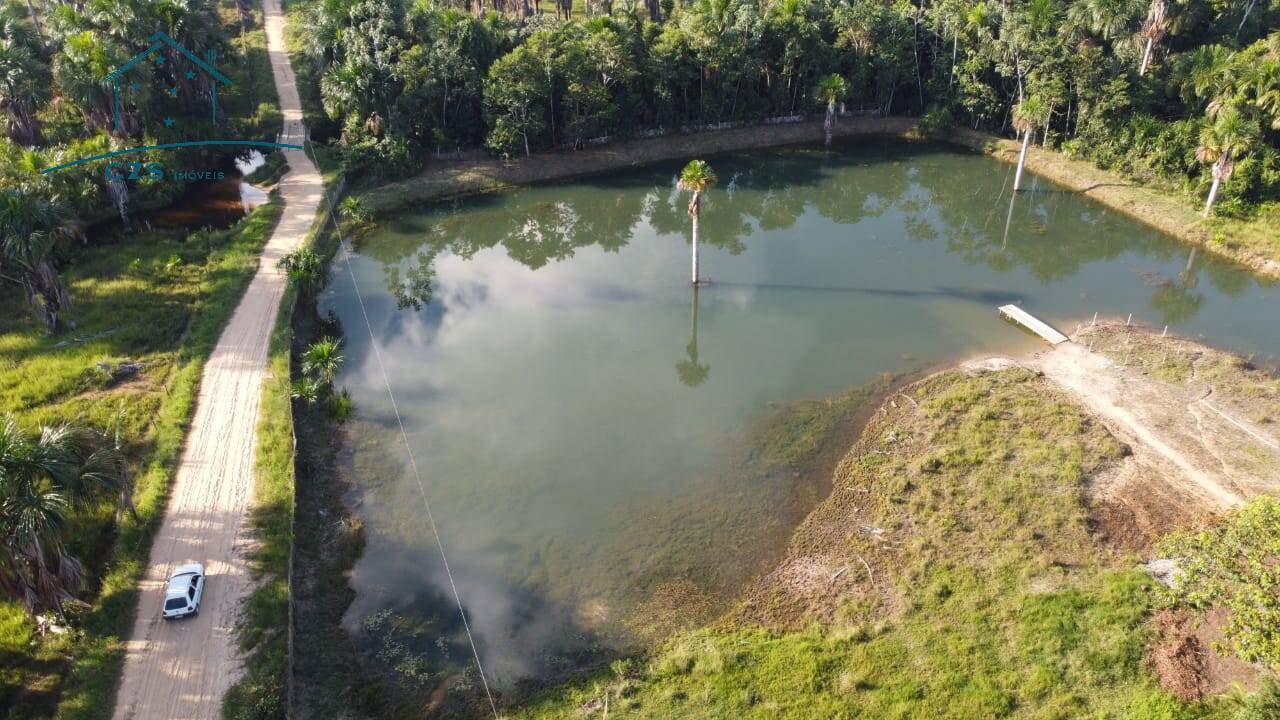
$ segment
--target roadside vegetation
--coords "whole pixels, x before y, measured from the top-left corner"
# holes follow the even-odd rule
[[[139,210],[163,206],[187,190],[182,181],[109,181],[100,165],[41,176],[39,168],[117,149],[207,136],[211,128],[204,75],[188,76],[172,51],[163,51],[170,64],[139,67],[139,97],[124,104],[121,127],[115,125],[100,77],[150,44],[149,36],[160,30],[197,50],[212,49],[231,85],[219,88],[219,133],[250,138],[273,136],[279,119],[259,14],[248,3],[201,1],[166,8],[144,2],[67,4],[37,1],[0,4],[0,105],[8,116],[0,153],[0,422],[29,441],[6,446],[53,462],[47,480],[32,485],[41,501],[45,553],[57,553],[56,580],[32,599],[8,581],[0,584],[0,708],[7,717],[109,717],[141,577],[194,404],[202,366],[257,266],[259,252],[282,212],[275,199],[227,230],[153,230],[133,221]],[[145,158],[179,168],[219,168],[229,156],[198,150],[156,153]],[[108,240],[93,223],[118,216],[125,236]],[[9,489],[21,474],[6,466],[2,478]],[[165,82],[176,88],[176,98],[154,90]],[[62,454],[32,450],[43,446],[63,450]],[[7,579],[15,579],[12,563],[2,571]]]
[[[292,567],[294,712],[309,717],[378,716],[387,699],[381,696],[382,681],[365,673],[341,621],[354,595],[347,577],[364,544],[360,522],[350,512],[343,497],[347,489],[335,468],[343,424],[351,412],[350,398],[333,386],[342,363],[342,328],[330,317],[322,317],[316,301],[329,281],[329,267],[339,246],[339,234],[326,217],[303,248],[283,257],[280,264],[289,277],[288,316],[282,314],[272,365],[282,372],[269,390],[275,407],[288,406],[295,446],[291,457],[297,481],[293,483]],[[224,702],[224,716],[232,720],[281,717],[267,700],[274,693],[283,701],[283,690],[269,686],[274,676],[251,669],[240,687],[245,688],[259,675],[258,688],[245,694],[237,687]],[[359,202],[349,199],[338,204],[343,236],[360,227],[363,211]],[[261,632],[271,627],[270,618],[247,619],[246,624],[259,626]]]
[[[27,207],[54,206],[56,218],[41,217],[44,228],[81,240],[92,222],[119,215],[127,226],[130,212],[166,205],[184,192],[184,182],[151,177],[108,179],[103,163],[42,176],[39,170],[80,158],[127,148],[216,137],[272,140],[280,121],[266,53],[265,36],[249,1],[205,0],[169,5],[133,0],[71,4],[45,0],[5,1],[0,6],[0,104],[8,121],[0,138],[0,188],[7,204]],[[231,83],[218,86],[218,122],[212,123],[210,89],[213,78],[168,46],[123,75],[119,122],[115,116],[115,95],[102,78],[151,45],[151,35],[161,30],[197,54],[215,53],[215,66]],[[152,151],[122,160],[162,164],[169,169],[214,169],[239,150],[203,147]]]
[[[383,717],[390,698],[383,681],[367,672],[343,623],[343,617],[355,594],[349,583],[349,572],[363,548],[362,526],[343,499],[349,488],[337,468],[342,436],[341,422],[346,411],[323,402],[295,401],[295,425],[298,435],[298,473],[294,595],[296,611],[295,676],[298,691],[296,713],[315,718],[358,717]],[[314,304],[299,308],[293,323],[295,338],[293,346],[295,375],[305,379],[304,357],[317,341],[341,335],[341,328],[314,311]]]
[[[1182,575],[1175,584],[1173,595],[1176,600],[1200,611],[1222,605],[1229,610],[1229,620],[1224,634],[1231,650],[1243,659],[1280,671],[1280,593],[1275,592],[1280,580],[1280,498],[1264,497],[1250,503],[1220,525],[1196,532],[1182,531],[1167,539],[1164,548],[1168,556],[1188,559],[1181,567]]]
[[[1162,687],[1147,660],[1156,631],[1152,614],[1173,598],[1122,549],[1109,546],[1095,533],[1088,491],[1090,480],[1122,460],[1126,451],[1109,433],[1032,372],[1016,368],[975,374],[957,369],[926,378],[889,398],[838,469],[833,494],[797,529],[787,559],[754,586],[736,612],[705,629],[678,634],[644,657],[617,661],[606,671],[548,692],[512,715],[530,718],[595,717],[975,717],[1179,719],[1214,718],[1241,720],[1270,717],[1280,705],[1280,690],[1263,680],[1259,693],[1182,699]],[[1261,635],[1240,584],[1266,579],[1230,572],[1254,559],[1251,572],[1267,574],[1277,558],[1267,499],[1205,536],[1174,542],[1206,570],[1187,586],[1203,606],[1229,603],[1256,643],[1274,642],[1273,633]],[[1276,658],[1253,655],[1274,672]]]
[[[125,472],[134,484],[132,499],[138,515],[119,515],[116,502],[94,504],[69,512],[63,530],[67,551],[83,564],[87,581],[64,631],[40,635],[17,599],[0,602],[6,636],[2,637],[4,685],[0,705],[15,717],[49,717],[60,703],[66,717],[99,717],[109,713],[122,654],[122,640],[131,626],[136,591],[194,403],[201,367],[257,266],[258,253],[280,215],[281,205],[273,201],[230,230],[196,234],[188,238],[161,232],[140,233],[121,245],[79,247],[62,275],[76,304],[68,316],[76,329],[51,336],[8,287],[0,320],[0,412],[28,431],[71,421],[119,437]]]

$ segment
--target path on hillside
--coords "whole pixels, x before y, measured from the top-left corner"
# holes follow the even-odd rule
[[[1099,479],[1094,492],[1129,509],[1138,525],[1156,531],[1226,512],[1255,496],[1280,490],[1280,438],[1268,436],[1273,431],[1255,425],[1247,412],[1233,406],[1230,397],[1219,400],[1219,380],[1196,377],[1193,364],[1190,378],[1180,381],[1160,378],[1140,362],[1120,362],[1106,353],[1090,351],[1090,328],[1084,328],[1075,340],[1041,354],[1029,364],[1088,407],[1133,453],[1108,476]],[[1132,332],[1118,325],[1112,331],[1130,334],[1132,343],[1145,342],[1156,349],[1151,356],[1174,356],[1185,341]]]
[[[279,257],[301,245],[315,217],[323,192],[322,178],[303,151],[285,150],[290,169],[279,185],[286,209],[264,250],[256,274],[204,368],[197,404],[163,522],[153,545],[149,567],[143,581],[114,714],[115,719],[170,720],[220,717],[221,698],[240,673],[233,629],[238,610],[252,588],[245,553],[251,541],[249,514],[254,478],[255,437],[263,381],[267,374],[269,344],[286,281],[276,266]],[[285,125],[286,142],[301,144],[304,138],[301,105],[284,43],[284,19],[279,0],[264,0],[270,60]],[[171,569],[189,560],[205,563],[207,588],[199,617],[173,622],[160,620],[163,583]]]

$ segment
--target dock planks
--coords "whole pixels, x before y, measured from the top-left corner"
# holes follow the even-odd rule
[[[1041,338],[1050,344],[1055,346],[1069,341],[1069,338],[1049,325],[1014,304],[1007,304],[998,308],[1000,314],[1007,319],[1023,327]]]

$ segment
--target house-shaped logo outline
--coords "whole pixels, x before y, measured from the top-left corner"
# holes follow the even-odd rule
[[[211,120],[215,125],[217,121],[217,84],[232,85],[231,81],[212,66],[215,53],[211,48],[208,52],[208,61],[203,60],[163,32],[157,32],[148,38],[152,43],[148,49],[136,55],[123,65],[113,71],[104,78],[102,82],[111,82],[113,90],[114,110],[117,131],[120,127],[120,105],[119,86],[120,78],[129,70],[166,45],[179,52],[211,77],[213,81],[210,86],[212,110]]]

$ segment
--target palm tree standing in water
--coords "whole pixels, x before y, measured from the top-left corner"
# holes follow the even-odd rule
[[[1021,190],[1021,183],[1030,139],[1045,113],[1045,106],[1040,97],[1033,95],[1020,101],[1014,109],[1013,116],[1013,123],[1015,130],[1023,135],[1021,150],[1015,175],[1014,188],[1015,193]]]
[[[705,382],[709,374],[709,365],[699,363],[697,344],[698,306],[698,289],[695,284],[693,291],[692,304],[691,337],[686,349],[688,358],[677,363],[676,370],[679,380],[688,387],[695,387]]]
[[[834,73],[823,77],[819,82],[818,91],[819,96],[826,106],[824,125],[825,146],[831,146],[833,132],[837,116],[836,105],[840,97],[847,93],[847,82],[840,76]]]
[[[688,212],[692,219],[693,232],[692,239],[692,285],[696,288],[699,284],[699,263],[698,254],[700,213],[702,194],[715,184],[717,180],[715,173],[707,162],[702,160],[692,160],[685,166],[680,175],[677,185],[679,190],[692,192],[692,197],[688,206]]]

